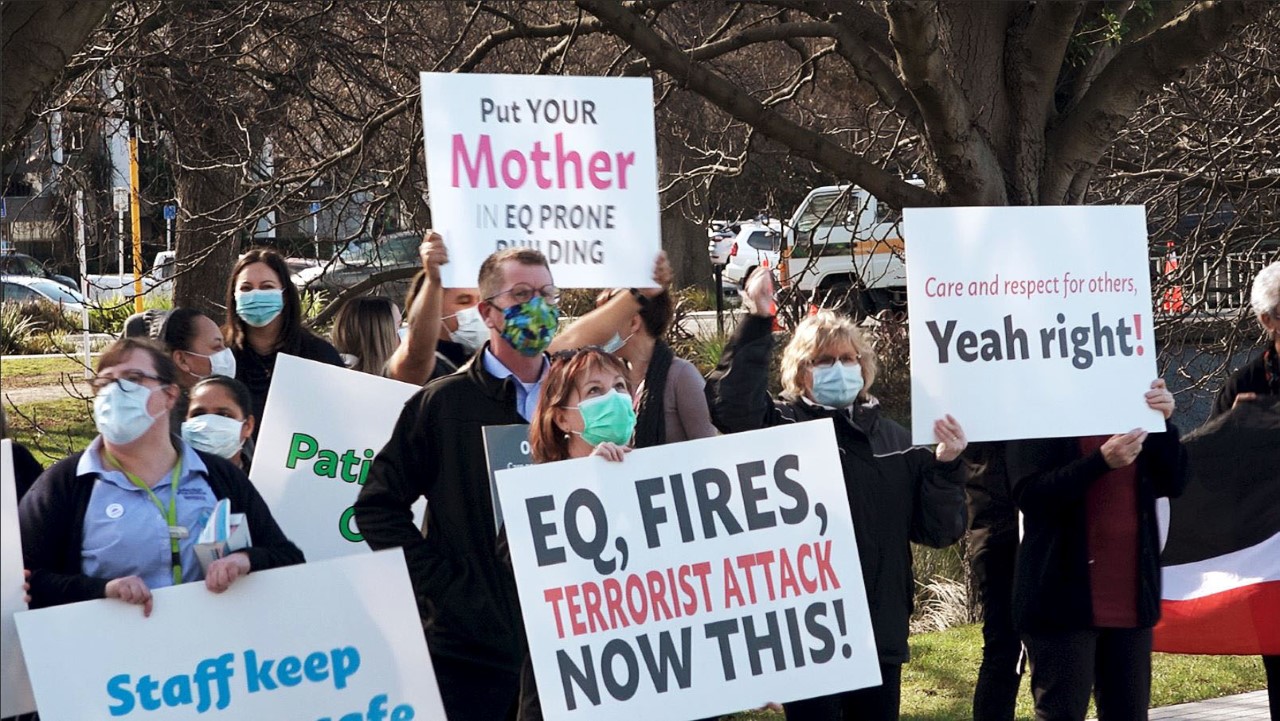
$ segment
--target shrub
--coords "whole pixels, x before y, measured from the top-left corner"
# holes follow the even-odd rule
[[[15,303],[2,303],[0,307],[0,353],[7,354],[19,354],[30,353],[27,348],[32,338],[39,330],[39,324],[22,311],[22,306]]]

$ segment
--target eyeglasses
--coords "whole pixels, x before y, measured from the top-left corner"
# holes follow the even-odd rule
[[[809,361],[810,367],[822,369],[826,370],[831,368],[838,362],[844,365],[851,365],[860,363],[860,354],[845,354],[838,357],[827,355],[823,355]]]
[[[145,387],[144,380],[152,380],[163,386],[169,384],[158,376],[137,370],[131,370],[121,373],[118,377],[98,376],[90,380],[89,384],[95,393],[99,393],[114,383],[118,383],[123,392],[132,393]]]
[[[505,295],[510,295],[517,304],[522,304],[530,301],[536,294],[552,305],[558,305],[561,298],[561,290],[553,285],[547,285],[540,288],[535,288],[529,284],[521,283],[509,289],[485,298],[486,301],[491,301],[495,298]]]

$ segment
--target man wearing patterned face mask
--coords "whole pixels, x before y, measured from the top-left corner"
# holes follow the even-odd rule
[[[495,536],[481,429],[485,426],[527,423],[532,417],[548,362],[545,352],[557,327],[559,293],[544,255],[532,249],[513,249],[494,254],[484,261],[479,274],[480,314],[488,329],[488,342],[458,372],[432,382],[407,402],[389,441],[374,460],[355,506],[355,520],[372,549],[403,546],[415,590],[445,709],[450,721],[506,718],[518,698],[523,632],[514,579],[501,540]],[[427,537],[413,523],[410,508],[419,497],[427,497]]]

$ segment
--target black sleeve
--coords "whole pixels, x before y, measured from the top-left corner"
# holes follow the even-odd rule
[[[39,476],[43,473],[43,468],[26,447],[16,442],[12,442],[12,451],[17,499],[20,502]]]
[[[427,411],[430,390],[422,390],[413,396],[405,405],[389,440],[374,459],[354,506],[357,527],[370,547],[376,550],[403,546],[410,575],[416,589],[421,593],[428,587],[427,574],[432,565],[431,552],[418,526],[414,524],[412,505],[421,497],[429,498],[437,467]]]
[[[1079,441],[1070,438],[1026,440],[1010,442],[1007,449],[1007,465],[1013,498],[1019,509],[1029,515],[1052,515],[1059,509],[1068,506],[1073,507],[1081,501],[1090,485],[1110,469],[1099,449],[1085,456],[1070,452]]]
[[[269,508],[245,473],[228,462],[222,462],[210,471],[219,474],[233,513],[244,513],[249,524],[252,546],[244,551],[249,558],[252,572],[305,563],[304,553],[287,538],[272,515]],[[202,454],[208,464],[211,457]],[[215,463],[224,459],[216,459]]]
[[[40,608],[104,598],[107,580],[90,577],[79,572],[79,567],[69,568],[63,563],[66,558],[79,558],[79,550],[68,547],[83,535],[74,527],[80,515],[76,508],[78,501],[74,492],[76,454],[53,466],[40,477],[19,504],[19,520],[24,566],[31,571],[31,608]]]
[[[906,452],[906,461],[911,472],[915,498],[910,534],[910,541],[936,548],[942,548],[953,544],[963,536],[967,523],[967,512],[964,493],[965,467],[959,458],[949,462],[940,462],[928,448],[918,447]]]
[[[1181,444],[1179,429],[1173,424],[1166,420],[1166,431],[1162,433],[1149,433],[1138,458],[1153,484],[1157,497],[1177,497],[1181,495],[1188,481],[1188,464],[1186,448]]]
[[[768,393],[769,362],[772,346],[772,320],[749,314],[741,321],[734,335],[724,349],[719,363],[707,380],[705,392],[714,425],[723,432],[728,433],[760,429],[780,424],[783,420]]]

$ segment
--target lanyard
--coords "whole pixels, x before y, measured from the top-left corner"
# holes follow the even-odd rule
[[[125,470],[115,458],[104,447],[103,455],[110,464],[122,472],[137,487],[145,491],[166,522],[170,539],[171,563],[174,585],[182,584],[182,570],[179,538],[184,535],[184,529],[177,522],[176,501],[178,484],[181,476],[181,456],[177,461],[172,472],[170,497],[167,512],[163,504],[149,486],[137,476]]]

